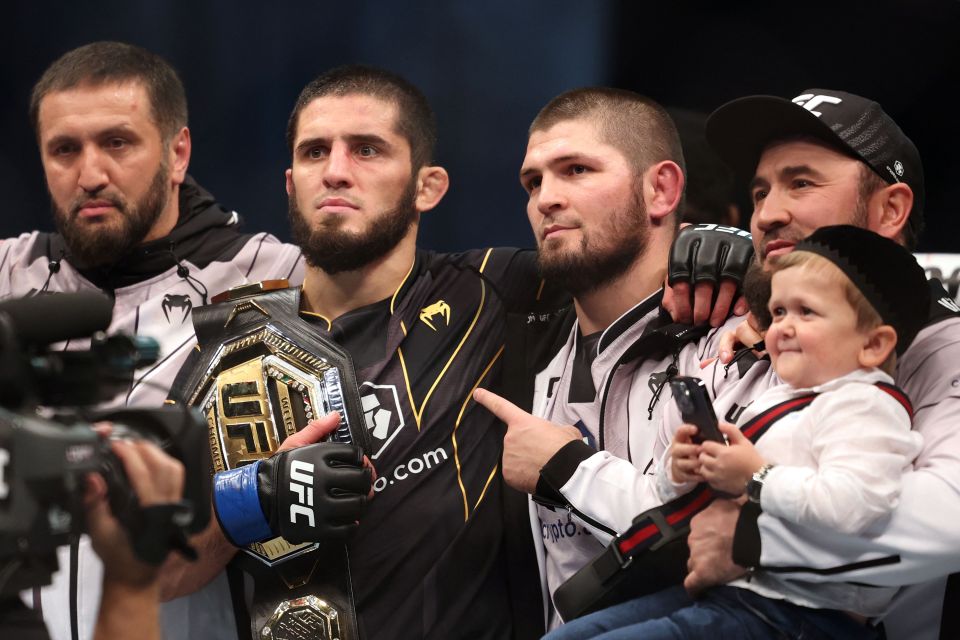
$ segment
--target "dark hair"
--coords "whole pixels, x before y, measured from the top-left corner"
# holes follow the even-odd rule
[[[421,91],[399,75],[379,68],[361,65],[345,65],[330,70],[313,80],[301,91],[288,121],[286,135],[288,147],[292,153],[297,133],[299,116],[303,109],[316,99],[327,96],[342,96],[357,94],[374,97],[393,103],[397,106],[398,114],[395,130],[408,141],[411,149],[411,158],[414,171],[432,163],[437,134],[435,117],[426,98]]]
[[[164,140],[168,141],[183,127],[187,125],[187,105],[184,88],[176,72],[163,58],[144,49],[126,43],[103,41],[82,46],[66,53],[49,66],[34,87],[31,95],[29,116],[39,138],[39,111],[41,102],[49,93],[69,90],[82,85],[100,86],[104,84],[134,81],[143,85],[149,97],[152,117]]]
[[[685,164],[679,135],[673,121],[663,107],[651,99],[631,91],[605,87],[590,87],[569,91],[554,98],[539,112],[530,127],[529,134],[549,129],[560,122],[584,119],[593,121],[597,124],[604,142],[620,150],[634,166],[638,176],[655,163],[665,160],[672,160],[685,172]]]

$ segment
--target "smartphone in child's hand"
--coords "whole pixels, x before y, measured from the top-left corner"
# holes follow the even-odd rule
[[[679,408],[684,422],[695,425],[698,429],[698,435],[693,438],[694,442],[699,443],[708,440],[726,444],[726,441],[718,426],[718,422],[710,398],[703,381],[696,377],[676,376],[670,382],[674,398]]]

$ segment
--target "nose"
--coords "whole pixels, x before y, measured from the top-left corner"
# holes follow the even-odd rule
[[[547,216],[559,210],[566,208],[567,204],[567,199],[560,181],[552,179],[549,175],[542,176],[540,186],[537,193],[537,209],[542,215]]]
[[[790,313],[787,314],[770,327],[775,329],[782,337],[789,338],[795,336],[795,326],[794,319]]]
[[[336,142],[332,146],[323,171],[323,181],[325,186],[332,189],[339,189],[346,188],[352,185],[352,175],[350,161],[350,151],[346,144]]]
[[[85,147],[81,154],[78,181],[78,186],[88,193],[95,193],[106,187],[109,183],[109,174],[106,167],[106,160],[101,152],[94,147]]]
[[[766,196],[755,205],[752,222],[759,230],[764,232],[788,225],[792,218],[789,209],[788,202],[782,193],[776,188],[771,188]]]

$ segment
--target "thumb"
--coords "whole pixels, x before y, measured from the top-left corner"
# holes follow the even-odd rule
[[[479,404],[487,409],[502,421],[508,424],[519,419],[531,416],[529,414],[504,398],[488,390],[481,388],[477,388],[474,392],[474,400]]]
[[[319,442],[330,434],[335,431],[340,421],[340,416],[338,412],[332,412],[326,415],[308,422],[307,426],[296,433],[286,438],[277,451],[283,451],[302,446]]]
[[[739,428],[732,424],[723,422],[719,424],[719,429],[727,438],[729,444],[731,445],[743,443],[747,439],[740,430]]]

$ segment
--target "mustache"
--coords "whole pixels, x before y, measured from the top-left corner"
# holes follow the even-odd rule
[[[86,195],[78,198],[71,203],[69,210],[72,216],[76,216],[83,207],[92,202],[106,202],[119,210],[126,211],[126,203],[123,199],[116,195],[110,194],[99,194],[97,195]]]

